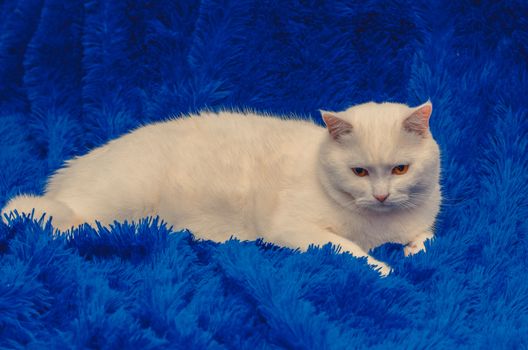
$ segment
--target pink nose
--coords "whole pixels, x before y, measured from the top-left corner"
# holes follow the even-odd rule
[[[379,202],[383,202],[388,198],[389,194],[386,194],[382,195],[373,195]]]

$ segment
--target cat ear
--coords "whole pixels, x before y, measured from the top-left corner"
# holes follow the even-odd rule
[[[351,133],[353,128],[351,124],[329,112],[323,111],[321,109],[322,118],[327,127],[328,130],[333,139],[336,140],[343,136]]]
[[[429,120],[432,113],[432,103],[429,101],[418,107],[416,107],[412,114],[404,120],[403,124],[403,128],[410,133],[414,133],[420,136],[425,137],[429,129]]]

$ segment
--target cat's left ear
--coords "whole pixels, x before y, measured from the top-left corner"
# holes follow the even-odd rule
[[[404,120],[403,125],[404,129],[409,132],[414,133],[425,138],[429,129],[429,120],[431,116],[432,112],[432,104],[429,100],[427,102],[419,106],[414,109],[413,113]]]
[[[351,133],[353,128],[351,124],[344,120],[336,116],[334,113],[321,110],[322,118],[327,127],[329,133],[331,137],[335,140],[339,140],[343,136]]]

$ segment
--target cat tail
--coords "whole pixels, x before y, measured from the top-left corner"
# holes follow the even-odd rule
[[[33,218],[37,220],[45,216],[44,224],[51,217],[53,227],[58,229],[61,231],[65,231],[75,226],[80,222],[72,209],[62,202],[43,196],[21,195],[10,200],[0,213],[2,219],[6,224],[9,220],[6,218],[11,218],[15,216],[24,214],[31,215],[33,212]]]

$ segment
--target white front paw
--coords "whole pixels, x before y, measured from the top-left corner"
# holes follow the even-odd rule
[[[386,264],[375,259],[369,257],[368,259],[368,263],[372,268],[376,270],[380,273],[381,277],[385,277],[390,273],[392,272],[392,268]]]
[[[407,244],[404,248],[404,254],[406,257],[426,250],[425,247],[424,242],[429,239],[431,239],[435,236],[430,232],[426,232],[424,233],[419,235],[412,241]]]
[[[413,255],[425,250],[425,246],[423,242],[411,242],[404,247],[404,255],[407,257],[411,255]]]

